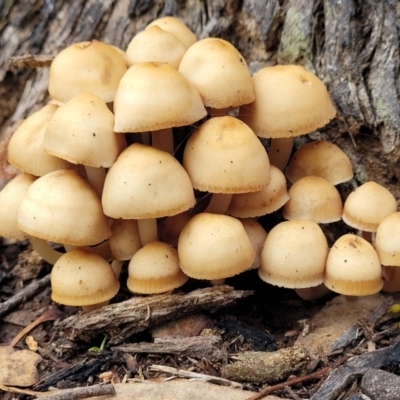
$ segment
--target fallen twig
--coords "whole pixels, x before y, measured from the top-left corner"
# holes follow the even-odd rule
[[[0,304],[0,317],[7,313],[12,309],[16,307],[35,295],[41,290],[45,287],[49,285],[50,281],[50,273],[44,277],[38,280],[33,280],[30,284],[20,291],[15,295],[6,301]]]
[[[21,68],[28,68],[32,69],[40,67],[46,67],[50,66],[55,56],[40,55],[36,55],[26,54],[28,55],[15,56],[11,57],[9,62],[10,66]]]
[[[242,384],[226,379],[214,376],[192,372],[171,367],[160,365],[153,365],[150,367],[150,371],[167,373],[177,377],[198,380],[206,382],[214,383],[226,386],[230,386],[236,388],[242,388],[243,386]]]
[[[85,387],[69,389],[63,390],[49,396],[41,397],[40,396],[41,400],[79,400],[91,397],[96,397],[108,395],[114,395],[116,394],[114,386],[111,384],[99,384],[96,385]]]

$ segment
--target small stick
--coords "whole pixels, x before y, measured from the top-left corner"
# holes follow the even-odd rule
[[[160,365],[153,365],[150,367],[150,371],[161,372],[168,373],[178,377],[185,378],[194,379],[202,381],[220,384],[225,386],[229,386],[237,388],[242,388],[243,386],[242,384],[226,379],[208,375],[193,372],[179,369],[171,367]]]
[[[50,396],[41,397],[42,400],[78,400],[85,399],[91,397],[96,397],[108,395],[114,395],[116,394],[114,386],[111,384],[100,384],[91,386],[86,387],[64,390],[60,391]]]
[[[48,310],[41,315],[23,329],[13,340],[10,344],[9,347],[14,347],[22,338],[22,337],[28,333],[37,326],[44,322],[48,321],[52,321],[58,319],[63,315],[61,311],[57,308],[53,308],[49,310]]]
[[[0,317],[7,313],[12,309],[18,306],[27,300],[27,299],[32,297],[45,287],[49,285],[50,281],[50,273],[44,277],[38,280],[34,280],[27,286],[15,295],[6,301],[0,304]]]
[[[53,56],[41,55],[33,55],[27,54],[29,55],[15,56],[10,58],[10,65],[14,67],[21,68],[28,68],[32,69],[40,67],[48,67],[51,63],[54,58]]]

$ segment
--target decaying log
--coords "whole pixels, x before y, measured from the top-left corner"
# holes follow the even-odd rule
[[[107,333],[110,338],[110,344],[118,344],[131,335],[171,320],[180,318],[193,313],[206,310],[211,311],[232,304],[240,299],[251,295],[253,291],[245,291],[235,290],[231,287],[225,285],[195,290],[186,294],[166,294],[150,296],[138,297],[119,303],[106,306],[98,310],[71,316],[55,324],[53,328],[58,330],[66,337],[71,340],[77,339],[88,341],[100,333]]]

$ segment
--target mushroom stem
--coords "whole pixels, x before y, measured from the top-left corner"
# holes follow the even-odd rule
[[[142,144],[147,145],[151,145],[151,133],[149,132],[142,132],[141,134],[141,138]]]
[[[84,306],[81,306],[82,310],[86,312],[87,312],[99,309],[104,306],[108,305],[109,304],[109,300],[102,302],[101,303]]]
[[[169,153],[173,155],[174,145],[172,128],[165,128],[167,129],[163,129],[151,132],[152,144],[152,146],[159,149]]]
[[[232,194],[226,194],[216,193],[212,195],[211,199],[207,207],[204,211],[204,212],[216,214],[226,214],[226,212],[230,204],[232,198]]]
[[[111,266],[117,278],[118,280],[119,278],[124,261],[117,260],[113,260],[111,263]]]
[[[48,263],[52,265],[54,265],[57,260],[61,257],[63,253],[61,253],[51,247],[48,242],[42,239],[31,236],[28,236],[31,244],[35,251]]]
[[[206,107],[207,113],[210,117],[222,116],[226,116],[229,115],[230,108],[229,107],[223,108],[218,109],[210,107]]]
[[[154,219],[142,219],[138,220],[138,223],[139,233],[142,245],[143,246],[152,241],[158,240],[157,227],[157,221],[154,217]]]
[[[371,232],[361,231],[361,236],[370,243],[373,244],[374,242],[375,236],[374,232]]]
[[[210,284],[213,286],[220,286],[225,284],[225,278],[220,278],[222,279],[218,279],[210,280]]]
[[[333,292],[329,289],[322,283],[322,284],[313,287],[305,288],[295,289],[295,291],[299,297],[305,300],[315,300],[323,297]]]
[[[107,260],[111,259],[112,258],[109,240],[107,240],[97,245],[87,246],[80,247],[86,250],[101,256],[103,258]],[[78,248],[78,246],[63,244],[63,246],[66,252],[68,252],[77,248]]]
[[[291,137],[289,138],[279,138],[271,139],[270,147],[268,152],[270,163],[278,168],[283,171],[288,163],[292,151],[294,139]]]
[[[89,166],[85,166],[86,173],[87,175],[88,181],[99,197],[101,199],[102,195],[105,177],[105,171],[103,167],[97,167],[99,168]]]

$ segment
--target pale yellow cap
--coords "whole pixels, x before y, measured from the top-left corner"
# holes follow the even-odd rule
[[[168,65],[147,62],[132,65],[122,78],[114,102],[115,123],[114,130],[118,132],[144,132],[189,125],[205,117],[207,113],[202,102],[200,95],[192,83],[191,83],[175,69]]]
[[[194,216],[185,226],[182,231],[178,241],[178,253],[181,267],[185,274],[193,278],[213,280],[227,278],[238,274],[250,268],[255,260],[255,252],[251,242],[241,222],[233,217],[217,214],[205,213],[201,213]]]
[[[165,243],[158,241],[153,241],[148,243],[134,254],[129,264],[128,271],[128,278],[127,285],[129,290],[135,293],[148,294],[162,293],[170,291],[183,285],[189,279],[182,271],[180,267],[177,250],[173,247]]]
[[[201,95],[203,101],[206,106],[218,109],[222,108],[235,107],[252,102],[255,97],[253,84],[247,64],[244,58],[236,48],[230,43],[222,39],[216,38],[206,38],[196,42],[187,50],[182,59],[178,70],[188,79],[193,83]]]
[[[345,223],[350,226],[357,229],[368,232],[376,232],[379,225],[385,218],[397,210],[397,203],[395,197],[384,187],[373,181],[368,181],[360,186],[348,196],[344,203],[343,214],[342,218]]]
[[[211,118],[199,126],[190,137],[185,147],[183,159],[183,165],[191,178],[194,188],[204,191],[227,194],[252,192],[260,190],[267,186],[270,181],[270,166],[268,156],[263,146],[252,130],[245,124],[236,118],[229,116]]]
[[[375,249],[379,257],[381,264],[387,266],[393,266],[400,267],[400,212],[397,211],[387,216],[379,225],[377,229],[374,244]]]
[[[337,114],[324,84],[317,76],[298,65],[278,65],[264,68],[254,74],[253,79],[255,94],[255,101],[250,104],[240,108],[239,117],[252,128],[259,137],[276,138],[293,137],[312,132],[328,123]]]
[[[263,246],[261,253],[261,265],[259,269],[259,275],[264,281],[273,285],[289,288],[303,288],[316,286],[323,282],[324,278],[325,264],[328,252],[328,246],[327,241],[320,227],[315,222],[307,220],[293,220],[280,223],[270,230]]]
[[[76,248],[62,255],[52,268],[51,276],[52,300],[58,303],[71,306],[87,306],[101,303],[109,300],[117,294],[119,289],[120,285],[111,266],[107,261],[97,254],[78,248]]]
[[[50,68],[49,89],[50,96],[55,99],[64,103],[84,91],[88,91],[97,95],[107,103],[113,101],[119,83],[127,68],[124,60],[120,53],[112,46],[97,40],[92,40],[73,44],[62,50],[57,54],[52,63]]]
[[[191,208],[195,205],[195,199],[192,184],[186,171],[182,166],[171,154],[150,146],[134,143],[124,150],[107,173],[104,186],[102,200],[105,214],[113,218],[136,219],[158,218],[177,214]]]
[[[21,202],[17,217],[18,227],[29,235],[50,241],[77,246],[95,245],[109,238],[111,234],[107,219],[103,212],[99,198],[87,181],[74,171],[68,170],[57,170],[43,176],[30,185],[26,195]]]
[[[302,178],[295,182],[289,189],[289,196],[290,198],[283,208],[283,217],[289,220],[296,219],[308,219],[318,223],[329,223],[338,221],[342,218],[343,204],[339,193],[335,186],[325,179],[318,176],[310,175]]]
[[[361,237],[353,234],[345,234],[336,240],[329,252],[326,265],[326,274],[324,283],[326,287],[337,293],[345,295],[359,296],[375,294],[381,290],[383,283],[381,275],[381,266],[378,255],[370,243]]]
[[[322,140],[317,140],[305,144],[296,151],[290,161],[285,171],[286,176],[289,181],[293,183],[305,176],[314,175],[323,177],[334,185],[348,181],[354,177],[353,168],[349,158],[336,144]]]

